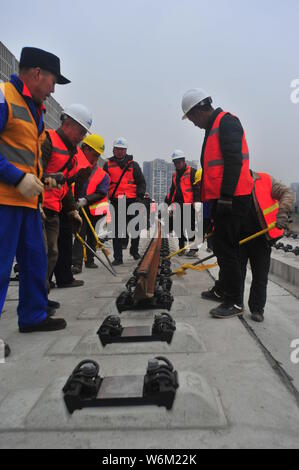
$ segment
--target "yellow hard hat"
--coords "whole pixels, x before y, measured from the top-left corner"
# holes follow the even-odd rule
[[[195,175],[195,180],[194,185],[195,185],[201,182],[202,178],[202,175],[203,171],[204,170],[201,169],[197,170],[197,171]]]
[[[97,152],[97,153],[101,155],[104,153],[105,149],[104,139],[100,135],[94,134],[90,134],[84,138],[83,143],[87,145]]]

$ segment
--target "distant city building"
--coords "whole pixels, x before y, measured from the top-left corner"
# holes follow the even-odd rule
[[[291,189],[294,191],[295,195],[295,204],[294,204],[296,212],[299,212],[299,183],[295,183],[291,184]]]
[[[173,175],[175,171],[173,163],[169,163],[162,159],[157,159],[150,162],[144,162],[143,167],[143,171],[147,186],[147,190],[152,198],[159,204],[164,202],[166,196],[170,189],[172,182]],[[198,161],[187,161],[187,164],[196,169],[198,168]]]
[[[0,81],[9,81],[12,74],[18,73],[18,66],[19,64],[17,60],[0,40]],[[51,97],[46,100],[45,104],[47,111],[45,115],[45,124],[46,128],[53,129],[57,129],[60,125],[61,122],[60,119],[62,108],[58,102],[52,97]]]

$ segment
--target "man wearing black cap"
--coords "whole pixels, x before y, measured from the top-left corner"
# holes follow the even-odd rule
[[[45,137],[43,118],[44,108],[43,103],[54,91],[56,83],[61,84],[71,83],[60,74],[60,59],[54,55],[39,49],[25,47],[21,54],[19,75],[12,75],[10,82],[0,84],[0,253],[0,315],[3,308],[9,283],[11,269],[15,255],[19,264],[20,276],[18,315],[20,332],[51,331],[65,329],[66,320],[49,318],[46,313],[47,301],[46,277],[47,269],[47,259],[42,232],[41,216],[39,208],[39,200],[44,188],[41,181],[42,171],[40,162],[41,156],[41,145]],[[53,183],[46,179],[45,184]]]

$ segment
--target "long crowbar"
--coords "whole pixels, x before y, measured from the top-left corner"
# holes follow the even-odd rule
[[[186,264],[182,265],[179,269],[173,272],[170,276],[179,275],[184,275],[187,270],[192,269],[217,256],[213,254],[209,256],[190,265],[191,264]],[[257,238],[266,234],[270,231],[274,229],[276,227],[276,223],[274,223],[270,225],[265,229],[256,233],[249,237],[239,242],[239,245],[242,246],[247,243]],[[204,266],[202,270],[209,269],[211,269],[211,267],[215,267],[217,265],[214,265],[210,266]]]
[[[113,268],[110,269],[110,266],[106,265],[104,262],[97,254],[88,244],[88,243],[83,240],[83,238],[78,234],[80,233],[76,233],[76,237],[82,244],[82,246],[89,250],[100,262],[112,275],[116,277],[117,275]]]
[[[84,208],[82,207],[81,209],[84,216],[95,238],[96,242],[96,247],[100,249],[106,258],[109,265],[111,269],[114,273],[116,276],[116,273],[113,267],[109,258],[110,253],[109,252],[105,247],[103,243],[99,240],[98,236],[88,216]]]

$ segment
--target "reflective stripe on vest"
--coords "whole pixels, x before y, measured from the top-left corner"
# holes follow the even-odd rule
[[[104,198],[104,202],[102,199],[102,202],[93,204],[89,206],[89,210],[91,214],[91,215],[96,216],[106,215],[108,213],[109,207],[108,199],[106,198]]]
[[[203,160],[203,178],[201,186],[201,198],[202,202],[218,199],[220,198],[223,179],[224,167],[224,161],[220,144],[219,130],[221,121],[227,113],[222,111],[216,118],[212,128],[207,139]],[[244,132],[242,142],[242,155],[243,159],[241,172],[234,196],[250,195],[253,187],[253,180],[250,173],[249,166],[249,153],[246,138]]]
[[[272,206],[268,208],[263,211],[263,214],[266,216],[270,214],[276,210],[279,209],[279,204],[278,202]]]
[[[86,192],[86,196],[91,196],[89,195],[95,194],[98,186],[104,179],[107,175],[109,179],[109,177],[105,171],[101,167],[96,167],[91,174],[89,178]],[[100,201],[93,204],[89,206],[90,213],[94,216],[97,216],[106,214],[108,210],[108,200],[107,196],[100,199]]]
[[[11,147],[9,145],[0,143],[0,153],[2,153],[7,159],[10,163],[16,163],[28,168],[33,167],[34,167],[35,159],[35,154],[32,152],[28,150],[24,150]]]
[[[31,123],[31,118],[29,113],[25,107],[12,104],[11,106],[12,108],[13,118],[23,120],[23,121]]]
[[[259,207],[261,217],[263,217],[263,221],[262,228],[266,228],[276,221],[277,216],[279,209],[279,202],[272,197],[272,180],[269,174],[262,173],[258,173],[259,178],[255,181],[254,186],[254,198]],[[280,238],[284,234],[284,230],[279,229],[275,228],[269,232],[267,238],[274,239]]]
[[[137,195],[137,186],[134,179],[134,174],[133,165],[131,164],[129,168],[123,177],[114,197],[115,198],[121,198],[125,196],[129,199],[136,199]],[[111,179],[109,187],[109,198],[113,195],[114,190],[124,170],[115,162],[110,160],[108,162],[108,173]]]
[[[44,129],[39,136],[39,133],[37,125],[25,100],[12,83],[0,83],[0,89],[8,106],[8,115],[5,127],[0,133],[0,152],[10,163],[23,172],[33,174],[39,178],[42,178],[42,170],[40,162],[41,156],[41,145],[45,138],[45,134]],[[0,205],[4,205],[25,207],[37,209],[38,201],[38,197],[28,198],[24,198],[18,190],[13,186],[0,182]]]
[[[186,204],[192,204],[194,201],[192,184],[191,183],[191,167],[187,166],[184,174],[181,178],[180,181],[180,185],[183,196],[184,202]],[[173,182],[175,190],[173,196],[171,203],[175,203],[175,198],[177,191],[177,173],[175,173],[173,177]]]

